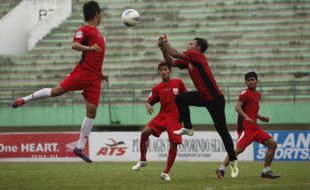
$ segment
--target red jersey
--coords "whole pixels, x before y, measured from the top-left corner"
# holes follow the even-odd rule
[[[217,84],[210,68],[208,64],[206,56],[202,53],[198,51],[188,51],[184,52],[186,59],[187,60],[182,60],[180,59],[175,61],[177,67],[181,69],[187,69],[190,76],[196,88],[200,93],[202,98],[206,100],[212,100],[219,96],[223,95],[222,91],[219,88]]]
[[[242,91],[239,96],[239,101],[241,101],[244,103],[243,104],[242,108],[246,115],[252,119],[255,123],[251,124],[246,121],[239,115],[238,116],[238,132],[240,132],[246,129],[258,130],[259,128],[257,124],[258,113],[259,111],[259,106],[261,98],[261,94],[258,92],[253,92],[253,91],[249,89],[246,89]]]
[[[98,29],[90,25],[85,25],[81,27],[75,32],[73,41],[81,44],[87,46],[91,47],[92,45],[96,44],[100,47],[102,51],[98,52],[94,51],[83,51],[81,60],[79,65],[97,75],[101,80],[102,74],[102,67],[104,59],[105,51],[105,39],[100,33]]]
[[[186,89],[183,82],[181,80],[177,79],[171,79],[167,82],[162,82],[153,87],[152,92],[151,90],[148,100],[146,101],[152,105],[153,105],[158,102],[162,103],[161,104],[161,108],[160,111],[158,115],[159,117],[159,115],[166,118],[174,117],[178,119],[179,118],[179,114],[178,109],[175,102],[175,96],[182,92],[186,92]]]

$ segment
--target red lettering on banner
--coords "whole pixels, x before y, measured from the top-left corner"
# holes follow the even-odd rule
[[[106,147],[102,147],[98,152],[96,155],[106,155],[107,153],[108,148]]]
[[[117,154],[115,155],[121,156],[121,155],[125,154],[127,148],[125,147],[120,147]]]
[[[109,155],[110,156],[116,155],[117,156],[123,156],[121,155],[125,154],[127,147],[102,147],[97,153],[96,155],[98,156],[102,155],[103,156]]]
[[[117,151],[118,149],[118,147],[110,147],[110,151],[109,155],[113,155],[116,149]]]

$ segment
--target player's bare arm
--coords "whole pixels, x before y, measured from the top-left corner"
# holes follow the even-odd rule
[[[146,105],[147,113],[151,115],[153,112],[154,111],[152,105],[150,103],[146,103]]]
[[[238,101],[235,107],[236,112],[244,119],[248,122],[250,123],[254,123],[254,121],[249,117],[247,115],[243,110],[242,107],[244,103],[242,101]]]
[[[177,67],[177,66],[173,58],[164,47],[165,47],[166,44],[164,44],[166,43],[161,40],[161,37],[158,41],[158,46],[162,52],[164,58],[166,63],[170,66],[173,67]]]
[[[160,48],[162,52],[165,62],[166,63],[170,66],[172,67],[176,67],[176,65],[173,59],[168,53],[166,50],[164,50],[160,44],[160,43],[159,41],[158,45]]]
[[[81,44],[77,42],[74,42],[72,45],[72,49],[79,51],[93,51],[100,52],[101,50],[101,48],[96,44],[95,44],[91,46],[86,46]]]
[[[269,122],[270,120],[270,118],[265,116],[258,115],[258,119],[264,122]]]
[[[161,35],[160,35],[158,44],[161,49],[167,51],[168,54],[172,57],[176,59],[186,59],[184,53],[182,52],[180,52],[171,45],[168,41],[167,35],[165,34]]]
[[[167,52],[167,53],[173,57],[173,58],[178,59],[186,59],[184,53],[182,52],[180,52],[173,47],[168,41],[166,44],[166,45],[163,46],[163,47]]]

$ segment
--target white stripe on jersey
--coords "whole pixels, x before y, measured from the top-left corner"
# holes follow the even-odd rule
[[[243,130],[242,133],[240,137],[238,138],[237,143],[244,137],[245,132]]]

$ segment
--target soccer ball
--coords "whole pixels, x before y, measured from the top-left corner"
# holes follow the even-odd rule
[[[124,11],[123,10],[121,17],[121,21],[122,19],[123,24],[129,27],[132,27],[138,24],[140,20],[140,15],[136,10],[132,9],[128,9]]]

